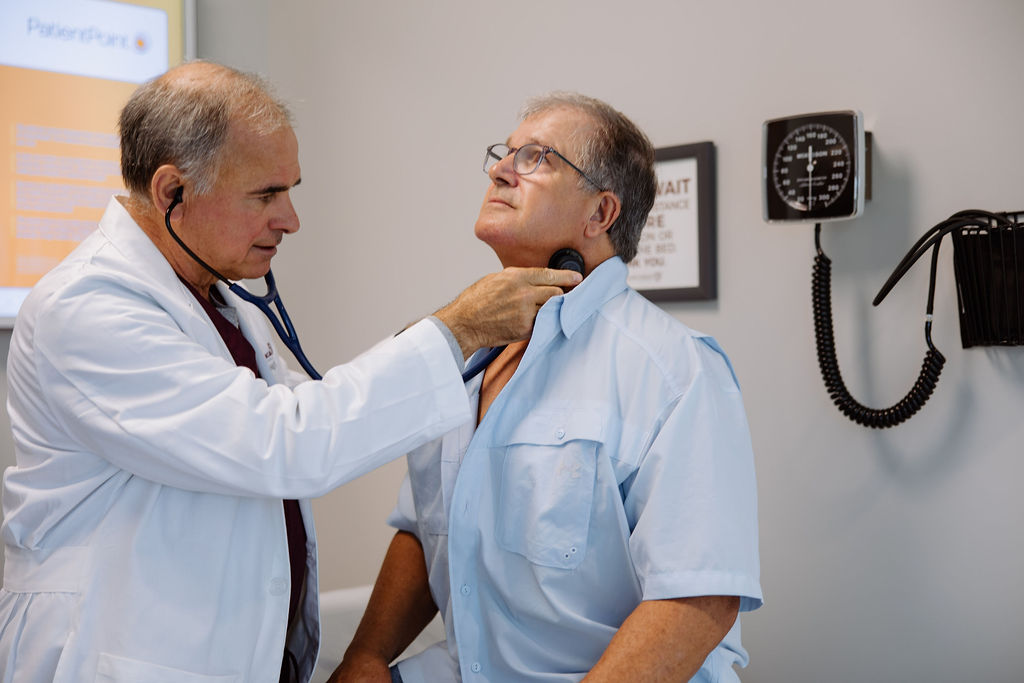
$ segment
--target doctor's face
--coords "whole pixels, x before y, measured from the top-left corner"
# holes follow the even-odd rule
[[[260,136],[236,124],[232,128],[221,158],[221,165],[213,190],[205,196],[193,196],[184,211],[182,230],[187,233],[186,242],[214,268],[231,280],[263,277],[270,268],[271,260],[284,236],[299,229],[299,221],[289,196],[289,190],[300,182],[297,139],[289,126],[268,135]],[[210,275],[208,285],[215,279]]]
[[[548,153],[535,172],[520,176],[513,168],[514,153],[494,164],[488,174],[491,180],[475,225],[475,235],[493,249],[505,267],[512,266],[528,267],[546,266],[551,255],[560,248],[572,247],[580,251],[587,221],[594,209],[593,200],[597,195],[588,184],[581,187],[580,176],[571,166],[554,154]],[[558,108],[539,113],[526,119],[508,138],[508,147],[517,149],[531,143],[550,146],[575,163],[579,158],[579,151],[572,140],[586,135],[592,124],[587,114],[571,108]]]

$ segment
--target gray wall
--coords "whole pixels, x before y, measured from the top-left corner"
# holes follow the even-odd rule
[[[636,2],[524,0],[503,4],[461,0],[443,3],[199,0],[200,55],[266,73],[295,105],[304,183],[293,193],[305,228],[286,242],[274,268],[309,355],[319,367],[340,362],[441,304],[498,263],[471,231],[487,180],[478,169],[485,145],[505,139],[523,98],[554,88],[574,89],[608,100],[640,123],[658,147],[712,139],[717,147],[719,296],[714,302],[667,305],[674,316],[717,337],[731,356],[743,386],[757,456],[765,607],[744,619],[744,638],[753,659],[743,678],[750,681],[1019,681],[1024,667],[1024,548],[1018,540],[1024,502],[1016,488],[1024,473],[1020,411],[1024,394],[1024,349],[960,349],[949,243],[940,266],[934,339],[949,361],[935,395],[916,418],[894,430],[872,431],[849,423],[830,403],[818,375],[810,316],[811,225],[767,226],[759,214],[760,124],[769,117],[836,108],[860,108],[874,137],[874,197],[861,219],[825,226],[823,246],[832,258],[837,347],[847,383],[858,400],[879,407],[895,403],[914,383],[923,353],[922,319],[927,289],[927,263],[921,262],[878,309],[869,303],[900,257],[927,228],[960,209],[1024,210],[1018,161],[1024,148],[1018,68],[1024,61],[1024,5],[1017,0],[863,0],[857,3],[786,0],[774,2]],[[390,535],[383,523],[404,469],[399,461],[316,502],[325,589],[371,582]]]

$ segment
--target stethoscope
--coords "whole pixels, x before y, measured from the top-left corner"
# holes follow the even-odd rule
[[[270,321],[281,340],[287,346],[301,366],[311,378],[319,381],[322,377],[313,367],[303,352],[294,328],[277,290],[275,281],[270,269],[264,277],[268,292],[262,296],[254,295],[238,284],[232,282],[205,262],[189,248],[173,230],[170,220],[171,211],[183,201],[183,187],[179,187],[165,214],[165,225],[170,234],[182,249],[194,260],[220,281],[227,285],[230,291],[260,309]],[[280,320],[274,315],[269,303],[274,304],[280,315]]]
[[[571,248],[563,248],[556,251],[549,260],[547,268],[562,270],[572,270],[584,275],[584,260],[579,252]],[[462,375],[463,383],[467,382],[485,369],[507,346],[500,346],[491,349],[472,364]]]
[[[462,381],[466,383],[485,369],[507,346],[503,346],[491,348],[486,354],[482,356],[467,368],[462,374]]]

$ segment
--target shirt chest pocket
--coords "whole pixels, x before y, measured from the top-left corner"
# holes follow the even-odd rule
[[[572,570],[585,558],[595,488],[598,450],[602,440],[602,419],[598,413],[574,412],[560,414],[532,413],[513,427],[507,435],[500,471],[500,501],[498,509],[496,536],[498,545],[504,550],[522,555],[535,565]]]

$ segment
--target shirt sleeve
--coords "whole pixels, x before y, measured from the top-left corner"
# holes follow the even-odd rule
[[[753,610],[763,604],[759,576],[756,486],[752,448],[741,395],[728,362],[715,346],[697,342],[700,367],[681,396],[664,410],[644,459],[624,493],[626,513],[632,527],[630,548],[645,600],[708,595],[732,595],[741,597],[741,611]]]
[[[434,324],[444,336],[448,343],[460,372],[465,369],[465,361],[463,353],[458,341],[450,329],[438,318],[432,315],[426,319]]]
[[[395,507],[386,520],[387,524],[398,530],[409,532],[419,537],[414,501],[412,494],[410,477],[407,472],[399,489],[398,499]]]

